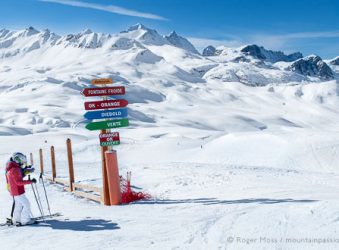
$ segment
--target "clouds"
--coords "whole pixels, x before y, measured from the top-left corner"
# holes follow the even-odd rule
[[[169,20],[165,18],[154,14],[141,12],[124,8],[118,6],[112,5],[104,5],[79,1],[73,0],[39,0],[37,1],[44,2],[55,3],[65,5],[76,7],[94,9],[112,13],[117,14],[136,17],[159,20]]]

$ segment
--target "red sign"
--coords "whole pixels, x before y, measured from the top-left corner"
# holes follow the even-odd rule
[[[118,108],[125,107],[128,105],[128,101],[127,101],[123,99],[119,99],[117,100],[109,100],[101,101],[85,102],[85,110],[90,110],[105,109]]]
[[[99,134],[100,142],[100,143],[105,142],[116,141],[120,141],[119,133],[117,132],[113,132],[115,133],[103,133]]]
[[[83,89],[81,93],[85,96],[87,97],[94,96],[103,96],[120,95],[124,95],[125,93],[125,87],[105,87],[101,88],[87,88]]]

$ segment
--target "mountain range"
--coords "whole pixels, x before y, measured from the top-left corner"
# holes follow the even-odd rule
[[[203,50],[202,54],[185,38],[179,35],[174,31],[167,36],[161,35],[155,30],[148,28],[141,24],[137,24],[115,35],[110,34],[96,33],[87,28],[78,34],[69,34],[65,36],[58,35],[47,29],[39,31],[32,27],[23,30],[15,31],[4,29],[0,30],[0,59],[20,60],[31,52],[40,51],[42,57],[62,48],[76,48],[83,52],[83,49],[94,50],[99,54],[117,51],[128,53],[135,56],[137,60],[149,63],[154,63],[162,61],[174,65],[184,72],[194,77],[200,77],[202,82],[210,78],[219,79],[225,82],[232,82],[237,81],[249,85],[260,86],[272,83],[301,82],[337,79],[338,57],[331,60],[324,61],[319,56],[313,55],[304,57],[299,51],[288,55],[280,51],[273,51],[257,45],[246,45],[239,48],[230,48],[222,47],[216,48],[209,46]],[[177,63],[158,51],[161,46],[180,51],[182,56]],[[181,61],[188,61],[184,68]],[[78,57],[72,58],[75,62]]]
[[[299,52],[288,54],[278,51],[269,50],[257,45],[246,45],[236,48],[208,46],[200,53],[189,40],[173,31],[168,35],[161,35],[156,30],[148,28],[140,23],[116,34],[95,33],[87,28],[80,33],[61,36],[46,29],[40,31],[32,27],[16,31],[5,29],[0,30],[0,102],[0,135],[27,134],[48,131],[53,128],[76,127],[87,123],[82,116],[84,99],[78,94],[82,88],[90,86],[91,78],[110,77],[115,83],[124,85],[128,89],[126,97],[129,102],[129,118],[139,126],[179,126],[219,130],[219,126],[227,128],[229,121],[251,127],[264,128],[263,122],[253,122],[251,118],[243,118],[253,111],[254,106],[247,102],[246,96],[240,90],[252,95],[257,91],[264,91],[262,95],[266,96],[268,89],[271,96],[275,90],[289,87],[293,98],[305,95],[303,88],[311,89],[306,85],[319,86],[316,94],[312,94],[315,102],[325,102],[327,95],[334,95],[339,72],[338,57],[331,60],[324,60],[315,55],[304,56]],[[242,114],[229,112],[229,120],[224,120],[215,125],[212,121],[214,117],[210,110],[216,109],[216,113],[223,112],[223,105],[229,102],[233,104],[248,103],[246,112]],[[196,116],[185,115],[185,119],[176,116],[183,113],[193,114],[192,108],[201,113],[201,105],[211,117],[206,124],[202,124]],[[326,81],[332,87],[326,94],[322,93]],[[272,114],[279,125],[284,118],[275,118],[276,109]],[[182,106],[191,108],[181,110]],[[281,98],[277,91],[276,98]],[[171,115],[166,118],[171,109]]]

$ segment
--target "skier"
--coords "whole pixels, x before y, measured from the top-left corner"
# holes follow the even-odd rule
[[[26,166],[27,162],[26,156],[22,153],[16,152],[12,156],[7,164],[6,169],[6,181],[7,181],[10,194],[14,197],[15,206],[13,215],[14,223],[21,225],[28,225],[36,223],[31,217],[30,203],[25,194],[25,190],[24,186],[29,184],[36,183],[36,179],[28,180],[22,180],[26,173],[30,173],[35,170]]]

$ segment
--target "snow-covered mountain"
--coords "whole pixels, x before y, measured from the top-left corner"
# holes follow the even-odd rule
[[[298,73],[303,75],[317,77],[325,80],[329,80],[334,78],[334,73],[328,65],[318,56],[314,55],[310,55],[310,56],[303,58],[299,59],[291,64],[288,68],[290,70]]]
[[[85,29],[85,30],[77,34],[70,34],[64,37],[63,37],[56,42],[56,45],[59,45],[67,47],[70,46],[81,48],[91,48],[89,49],[101,48],[106,41],[112,36],[108,34],[108,35],[100,33],[95,33],[93,32],[89,29]]]
[[[172,32],[171,32],[169,36],[166,36],[166,38],[171,44],[175,46],[186,50],[187,51],[191,52],[195,54],[199,54],[199,53],[195,48],[187,39],[180,36],[174,31]]]
[[[264,47],[253,44],[254,45],[247,45],[240,48],[239,52],[243,52],[243,55],[249,56],[253,58],[273,63],[281,61],[290,62],[294,61],[303,57],[301,53],[299,52],[293,53],[289,55],[285,55],[283,52],[279,51],[266,50]],[[223,53],[224,49],[217,49],[212,46],[209,46],[204,49],[203,54],[205,56],[217,56]],[[226,47],[226,51],[225,53],[227,54],[228,47],[227,49]]]
[[[339,56],[335,57],[337,58],[332,59],[329,63],[333,65],[339,66]]]
[[[298,59],[302,58],[302,54],[299,52],[293,53],[289,55],[285,55],[283,52],[279,51],[266,50],[264,47],[260,47],[256,45],[247,45],[242,48],[241,51],[242,52],[255,58],[271,62],[273,63],[281,61],[290,62],[294,61]]]
[[[207,47],[203,50],[202,55],[205,56],[213,56],[217,55],[216,52],[217,51],[216,48],[210,45],[210,46]]]
[[[54,46],[61,37],[55,34],[56,33],[51,33],[48,29],[41,31],[36,30],[32,27],[23,30],[17,31],[12,31],[5,29],[0,30],[0,58],[12,57],[17,55],[21,55],[35,50],[42,49],[43,46],[50,47]]]
[[[202,56],[188,40],[174,32],[166,36],[160,35],[156,30],[150,29],[141,24],[137,24],[115,35],[96,33],[88,29],[76,34],[71,34],[60,36],[47,30],[39,31],[31,27],[20,31],[0,30],[0,58],[22,61],[28,53],[33,52],[39,55],[40,60],[52,56],[54,60],[66,60],[70,62],[77,63],[88,54],[105,54],[109,57],[116,53],[141,62],[150,64],[162,61],[182,72],[186,79],[191,78],[195,81],[204,81],[208,78],[221,79],[225,82],[237,81],[253,86],[260,86],[272,83],[283,83],[295,81],[315,81],[325,79],[333,79],[337,75],[322,60],[316,57],[314,62],[310,57],[302,59],[302,54],[298,52],[288,55],[280,51],[272,51],[256,45],[248,45],[233,49],[224,47],[216,48],[210,46],[203,50]],[[336,61],[332,60],[331,64],[335,65]],[[175,53],[167,53],[172,49]],[[282,64],[286,62],[291,64]]]
[[[220,100],[210,91],[211,86],[225,87],[229,84],[243,84],[249,86],[272,86],[296,84],[319,83],[325,80],[337,79],[338,73],[335,61],[329,63],[330,67],[318,57],[312,56],[302,58],[300,53],[286,55],[282,52],[275,52],[256,45],[243,46],[239,48],[215,47],[207,47],[201,55],[188,40],[174,32],[167,36],[163,36],[156,31],[141,24],[137,24],[117,34],[108,34],[96,33],[88,29],[76,34],[60,36],[48,30],[39,31],[32,27],[14,32],[3,28],[0,32],[0,79],[2,100],[0,102],[6,107],[0,112],[3,117],[0,121],[3,127],[1,130],[3,134],[26,134],[45,131],[54,128],[77,126],[83,122],[81,116],[82,104],[73,107],[70,103],[79,101],[78,91],[89,83],[92,78],[101,77],[112,77],[115,82],[126,84],[129,89],[127,96],[132,104],[153,102],[160,103],[177,100],[184,100],[187,104],[195,102],[193,96],[201,91],[207,93],[200,98],[208,98],[211,102]],[[139,113],[134,110],[131,114],[132,118],[139,122],[156,122],[161,115],[152,112],[148,115],[143,112]],[[26,99],[27,95],[32,96],[36,102],[23,105],[16,98]],[[65,113],[62,109],[71,105],[71,109]],[[50,92],[50,98],[45,100],[45,95]],[[52,100],[59,100],[54,105]],[[10,102],[11,109],[6,108]]]

